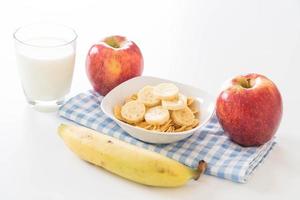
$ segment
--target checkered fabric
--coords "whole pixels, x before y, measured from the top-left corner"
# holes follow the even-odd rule
[[[60,116],[84,126],[114,137],[134,145],[157,152],[180,162],[195,169],[201,159],[209,163],[205,174],[216,176],[220,178],[227,179],[235,182],[244,183],[248,180],[248,178],[259,164],[263,161],[276,143],[273,139],[264,145],[257,147],[242,147],[232,142],[226,135],[220,126],[216,117],[214,116],[208,124],[198,132],[194,133],[191,137],[176,143],[168,144],[162,144],[158,145],[146,143],[133,138],[124,131],[111,119],[104,114],[100,108],[100,104],[102,97],[92,91],[87,91],[89,92],[79,94],[69,100],[60,108],[59,113]]]

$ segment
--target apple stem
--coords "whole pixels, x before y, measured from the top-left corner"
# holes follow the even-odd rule
[[[119,42],[114,38],[116,37],[111,36],[113,37],[110,37],[106,38],[104,42],[110,46],[114,48],[119,48],[120,47]]]
[[[240,80],[240,85],[244,88],[251,88],[252,87],[251,84],[251,79],[249,78],[245,79],[247,78],[243,78],[241,79]]]

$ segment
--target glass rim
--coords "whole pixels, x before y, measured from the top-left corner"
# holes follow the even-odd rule
[[[68,26],[62,24],[48,23],[31,23],[33,24],[29,24],[22,26],[19,27],[14,31],[13,36],[14,40],[24,45],[41,48],[49,48],[62,47],[70,44],[74,42],[78,37],[78,36],[75,30],[72,28]],[[45,45],[37,45],[28,43],[24,41],[17,37],[17,33],[24,28],[31,26],[35,26],[33,25],[46,25],[59,26],[70,30],[74,35],[75,36],[71,39],[61,44],[49,46]]]

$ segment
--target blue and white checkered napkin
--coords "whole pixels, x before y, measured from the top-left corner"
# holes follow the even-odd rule
[[[103,113],[100,107],[101,96],[91,90],[86,93],[81,93],[67,101],[59,110],[59,115],[65,118],[87,127],[101,132],[137,146],[157,152],[176,160],[190,167],[196,168],[200,160],[204,160],[208,163],[208,167],[205,173],[236,182],[245,183],[254,170],[265,158],[275,144],[274,138],[263,146],[246,148],[238,145],[229,140],[220,126],[216,117],[213,117],[209,123],[200,131],[194,134],[190,137],[177,143],[158,145],[149,144],[138,140],[130,136],[124,131],[112,120]]]

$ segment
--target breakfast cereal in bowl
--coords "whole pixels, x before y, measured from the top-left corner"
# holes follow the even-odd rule
[[[214,110],[214,101],[211,95],[197,88],[172,81],[153,77],[141,76],[129,80],[121,84],[108,93],[101,101],[101,110],[112,119],[125,131],[130,135],[140,140],[151,143],[172,143],[186,138],[190,136],[206,124],[212,115]]]
[[[135,93],[125,98],[123,106],[118,104],[114,106],[114,116],[119,120],[134,126],[154,131],[170,133],[171,132],[181,132],[195,128],[199,123],[200,110],[195,105],[195,98],[192,97],[188,97],[181,93],[176,85],[171,83],[162,83],[155,86],[146,85]]]

